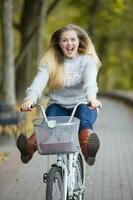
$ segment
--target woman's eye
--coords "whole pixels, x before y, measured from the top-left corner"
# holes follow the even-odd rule
[[[70,40],[74,42],[78,40],[76,38],[72,38],[72,39]]]
[[[66,40],[62,40],[62,42],[66,42]]]

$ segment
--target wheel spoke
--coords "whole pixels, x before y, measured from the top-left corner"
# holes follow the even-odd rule
[[[53,196],[54,200],[58,200],[57,199],[61,200],[61,193],[58,179],[59,178],[55,177],[55,183],[53,185]]]

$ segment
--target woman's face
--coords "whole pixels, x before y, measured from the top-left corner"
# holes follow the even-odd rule
[[[69,31],[67,31],[63,32],[60,39],[60,43],[59,44],[63,52],[65,57],[68,58],[74,58],[76,55],[78,50],[79,44],[79,40],[77,36],[77,33],[73,30]]]

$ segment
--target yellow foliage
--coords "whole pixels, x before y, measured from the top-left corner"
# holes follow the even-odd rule
[[[0,153],[0,164],[1,164],[9,157],[9,153],[1,152]]]
[[[3,128],[0,124],[0,134],[2,134],[3,130]]]
[[[32,110],[34,111],[25,112],[25,120],[20,123],[21,124],[15,125],[10,125],[0,126],[0,134],[6,134],[10,136],[14,136],[15,134],[16,138],[20,133],[24,133],[25,134],[28,136],[30,136],[34,130],[33,123],[32,124],[33,119],[38,118],[39,118],[38,115],[37,109]],[[45,108],[47,106],[48,98],[44,98],[46,99],[41,101],[41,106],[42,104]],[[20,105],[16,105],[16,111],[20,112]]]

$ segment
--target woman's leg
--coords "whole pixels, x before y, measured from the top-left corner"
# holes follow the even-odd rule
[[[21,133],[18,137],[16,143],[17,146],[21,154],[21,156],[20,157],[22,162],[24,163],[28,163],[31,159],[32,158],[34,153],[37,149],[37,145],[35,135],[35,133],[32,133],[32,134],[29,138],[25,137],[27,136]]]
[[[100,144],[99,139],[96,133],[93,132],[93,126],[96,120],[97,116],[97,111],[96,109],[92,109],[88,107],[89,106],[83,104],[79,106],[75,114],[75,117],[79,118],[81,120],[80,124],[79,133],[79,140],[81,149],[86,161],[88,164],[89,165],[93,165],[95,161],[96,154],[99,148]]]
[[[28,139],[24,134],[20,134],[17,139],[16,144],[21,154],[20,158],[23,163],[28,163],[31,159],[32,158],[34,153],[37,149],[37,146],[35,134],[34,132]],[[53,104],[51,105],[46,109],[46,113],[47,117],[54,116],[67,116],[68,114],[67,115],[67,110],[59,105],[57,104]]]
[[[48,106],[46,110],[46,115],[47,117],[58,116],[68,116],[68,114],[67,109],[66,109],[62,107],[58,104],[53,104],[49,106]]]

